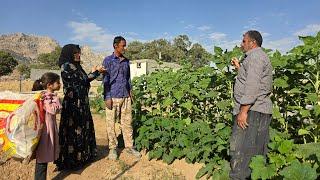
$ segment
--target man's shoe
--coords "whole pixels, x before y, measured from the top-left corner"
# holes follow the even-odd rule
[[[118,157],[116,149],[110,149],[108,156],[108,159],[112,160],[116,160]]]
[[[140,152],[139,152],[133,148],[126,148],[126,152],[131,155],[135,156],[136,158],[140,158],[141,156]]]

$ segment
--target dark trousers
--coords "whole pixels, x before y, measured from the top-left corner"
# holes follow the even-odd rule
[[[34,180],[46,180],[47,174],[47,169],[48,163],[36,163],[35,170],[35,175]]]
[[[266,156],[267,152],[267,145],[269,141],[269,127],[271,120],[271,115],[253,111],[249,111],[247,121],[249,125],[246,129],[242,129],[237,125],[236,116],[234,116],[234,123],[231,137],[230,142],[231,170],[229,175],[231,179],[240,179],[242,180],[250,177],[251,171],[249,167],[250,162],[252,157],[256,155],[262,155]]]

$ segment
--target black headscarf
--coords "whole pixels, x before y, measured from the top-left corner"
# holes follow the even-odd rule
[[[74,61],[74,54],[75,54],[81,51],[81,50],[79,46],[80,45],[72,44],[68,44],[66,45],[62,48],[58,63],[59,67],[61,67],[61,65],[67,62],[74,63],[72,64],[78,65],[81,63],[79,62]]]

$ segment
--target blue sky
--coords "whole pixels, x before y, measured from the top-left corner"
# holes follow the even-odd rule
[[[209,52],[213,52],[213,46],[218,46],[229,49],[240,43],[243,33],[250,29],[256,29],[263,33],[264,41],[263,47],[275,49],[285,52],[299,43],[297,35],[313,35],[320,30],[320,0],[307,0],[303,1],[293,0],[278,0],[260,1],[248,0],[236,1],[226,0],[222,1],[206,0],[126,0],[119,1],[95,0],[37,0],[1,0],[0,13],[0,34],[8,34],[19,32],[30,34],[49,36],[55,39],[62,46],[68,43],[76,43],[82,45],[89,45],[97,52],[112,52],[112,38],[117,35],[123,35],[129,42],[134,40],[145,41],[161,38],[171,40],[179,34],[187,34],[193,43],[198,42],[204,46]]]

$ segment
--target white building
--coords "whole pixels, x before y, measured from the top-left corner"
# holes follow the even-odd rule
[[[173,63],[163,62],[159,62],[155,60],[151,59],[143,59],[139,60],[131,60],[130,63],[130,67],[131,79],[135,77],[138,77],[145,74],[149,74],[160,69],[172,69],[176,70],[181,68],[181,66],[177,64]]]

